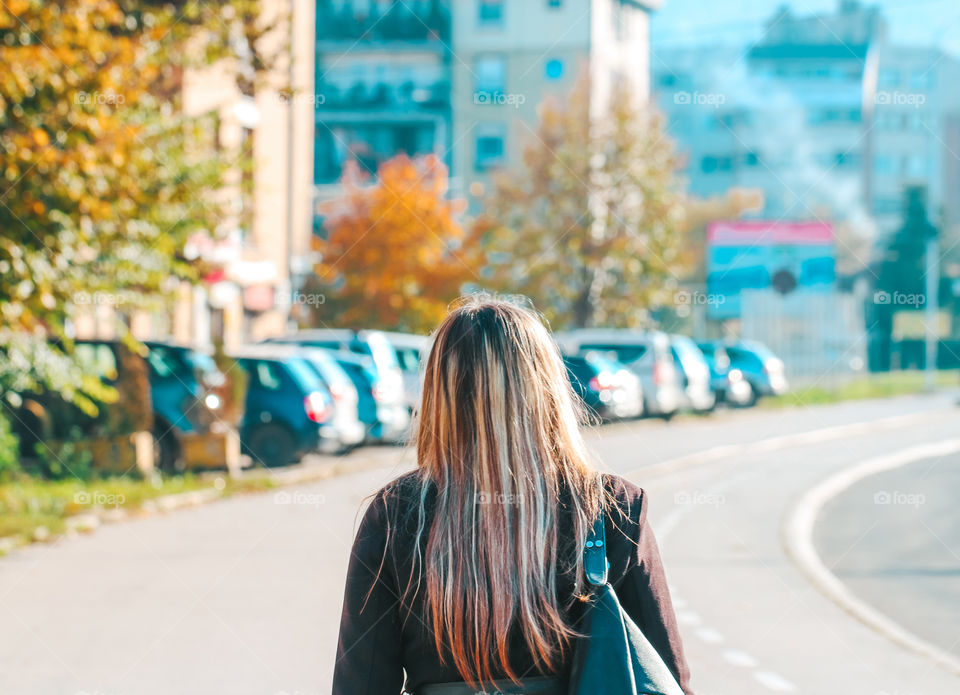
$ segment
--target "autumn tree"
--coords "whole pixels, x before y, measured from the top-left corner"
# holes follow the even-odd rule
[[[520,168],[493,175],[492,193],[475,225],[497,263],[489,267],[497,290],[527,294],[556,327],[600,325],[629,326],[644,322],[648,308],[668,299],[681,273],[684,211],[682,191],[674,172],[676,165],[672,143],[665,135],[660,115],[640,104],[626,86],[613,89],[608,106],[591,116],[590,79],[581,77],[568,99],[545,101],[536,131],[528,139]]]
[[[463,204],[447,199],[448,185],[447,169],[435,155],[414,159],[402,155],[380,164],[374,184],[364,181],[358,168],[351,164],[344,169],[343,194],[323,207],[325,236],[316,243],[321,259],[309,284],[323,293],[325,300],[314,313],[314,320],[324,326],[386,329],[427,332],[444,316],[448,303],[458,295],[463,284],[476,278],[471,268],[476,250],[456,218]]]
[[[239,88],[247,94],[284,44],[272,37],[279,15],[265,20],[260,0],[235,0],[217,3],[187,3],[156,0],[63,0],[8,0],[0,5],[0,260],[0,392],[49,387],[90,410],[99,380],[83,373],[71,357],[66,327],[74,305],[103,300],[130,311],[158,297],[170,277],[191,278],[191,268],[179,255],[185,239],[194,232],[218,233],[226,216],[225,201],[214,194],[228,171],[244,164],[234,154],[216,149],[216,120],[185,118],[179,102],[184,71],[221,61],[232,68]]]

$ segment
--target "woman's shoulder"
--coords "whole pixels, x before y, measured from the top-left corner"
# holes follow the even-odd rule
[[[635,524],[641,524],[646,514],[647,504],[647,493],[642,487],[619,475],[603,471],[601,475],[605,492],[609,503],[615,506],[620,513]]]

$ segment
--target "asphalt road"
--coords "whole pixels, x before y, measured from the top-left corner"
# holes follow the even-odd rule
[[[92,535],[25,549],[0,560],[0,692],[4,695],[148,695],[152,694],[311,695],[329,694],[344,574],[358,511],[365,497],[414,462],[411,452],[398,453],[398,463],[318,483],[104,527]],[[714,418],[611,426],[589,434],[589,442],[608,469],[630,476],[650,491],[652,518],[662,546],[698,694],[794,692],[824,695],[953,695],[960,691],[960,677],[876,634],[819,593],[786,555],[781,536],[785,517],[803,492],[834,472],[879,454],[956,435],[960,413],[949,396],[930,396],[795,410],[719,413]],[[937,642],[960,621],[960,603],[948,585],[957,567],[935,544],[906,537],[893,544],[890,532],[856,535],[864,522],[861,496],[851,487],[853,512],[844,495],[827,508],[815,534],[825,558],[856,590],[900,593],[891,615],[906,622],[914,605],[918,616],[931,615],[935,603],[943,620],[914,619],[908,629]],[[938,534],[955,552],[960,508],[930,491],[952,482],[939,474],[920,483],[928,496],[924,512],[937,517]],[[899,470],[906,478],[881,484],[899,491],[909,491],[922,464]],[[885,566],[936,569],[875,579]],[[924,598],[930,573],[943,580],[938,598]]]
[[[818,521],[815,536],[819,553],[831,570],[861,598],[905,627],[943,649],[960,657],[960,518],[957,496],[960,491],[960,454],[942,458],[925,459],[904,467],[871,476],[850,487],[826,506]]]

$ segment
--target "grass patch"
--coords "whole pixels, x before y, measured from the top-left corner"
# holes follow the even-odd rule
[[[762,406],[775,408],[782,407],[831,404],[844,401],[881,398],[923,393],[925,389],[925,374],[921,371],[912,370],[873,374],[852,378],[840,384],[815,384],[808,387],[800,385],[793,387],[789,393],[779,396],[766,398],[759,401]],[[960,382],[960,374],[955,370],[941,370],[936,373],[936,388],[956,387]]]
[[[11,538],[18,542],[29,542],[62,534],[70,517],[82,514],[117,509],[132,511],[139,509],[149,500],[164,496],[201,490],[218,489],[223,496],[264,490],[274,487],[270,478],[232,479],[226,476],[207,475],[201,476],[190,475],[150,480],[122,477],[113,477],[88,480],[66,480],[50,481],[23,475],[0,483],[0,538]]]

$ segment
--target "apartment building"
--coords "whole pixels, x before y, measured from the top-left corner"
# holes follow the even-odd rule
[[[452,107],[453,121],[452,164],[458,190],[474,203],[484,193],[491,169],[518,164],[525,144],[535,137],[538,118],[537,107],[545,98],[567,94],[583,70],[590,74],[592,108],[602,109],[613,83],[628,80],[638,96],[645,99],[649,93],[649,18],[660,3],[629,0],[452,0]]]
[[[834,12],[798,15],[783,7],[768,19],[761,40],[751,47],[719,46],[657,50],[653,68],[653,91],[682,154],[691,192],[701,196],[717,195],[736,186],[761,189],[766,203],[759,216],[775,219],[830,219],[854,226],[863,234],[878,240],[900,224],[904,186],[919,183],[926,187],[929,210],[953,209],[946,181],[957,180],[957,163],[946,143],[956,140],[956,115],[960,109],[960,95],[948,85],[957,83],[958,62],[935,48],[892,45],[881,10],[853,0],[841,0]]]
[[[318,199],[333,197],[346,160],[352,160],[372,174],[381,162],[403,152],[410,155],[435,153],[449,162],[450,122],[450,8],[447,0],[317,0],[315,54],[315,115],[313,181]]]

